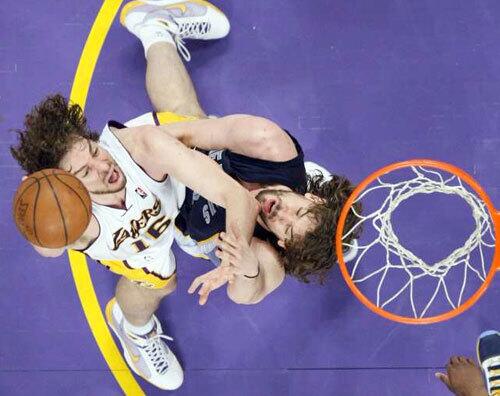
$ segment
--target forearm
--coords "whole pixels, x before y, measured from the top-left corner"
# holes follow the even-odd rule
[[[238,128],[238,120],[247,118],[252,116],[240,115],[231,115],[215,119],[206,119],[182,122],[175,123],[171,124],[161,125],[160,128],[169,135],[176,138],[189,147],[195,147],[206,150],[215,149],[226,149],[228,145],[232,145],[232,139],[234,130]]]
[[[225,204],[226,212],[226,232],[230,233],[234,233],[233,230],[240,234],[248,243],[252,238],[259,209],[258,202],[245,190],[240,186],[238,186],[238,190],[227,196],[227,200]]]
[[[218,149],[227,149],[233,152],[254,158],[278,161],[286,161],[297,155],[297,151],[293,142],[286,132],[273,122],[265,118],[248,115],[232,115],[221,118],[201,120],[171,124],[159,127],[165,132],[179,140],[189,147],[195,147],[207,150]]]

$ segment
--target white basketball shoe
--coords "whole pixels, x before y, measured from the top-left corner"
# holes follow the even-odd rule
[[[490,330],[482,333],[479,337],[477,343],[477,354],[479,363],[484,373],[488,391],[490,396],[500,396],[500,332],[494,330]]]
[[[146,26],[156,25],[161,26],[171,34],[179,52],[189,62],[190,55],[184,44],[184,39],[211,40],[225,37],[230,32],[230,24],[223,12],[207,1],[201,0],[178,1],[174,0],[138,0],[127,3],[121,11],[120,22],[132,33],[141,39],[140,32]]]
[[[173,339],[163,334],[161,326],[157,318],[153,316],[155,324],[152,332],[146,336],[139,336],[126,331],[124,327],[124,319],[123,314],[114,297],[108,303],[105,311],[108,324],[118,338],[122,346],[125,358],[128,364],[135,373],[160,389],[169,390],[174,390],[180,387],[183,382],[183,371],[176,357],[168,347],[163,340],[168,340],[172,341]]]

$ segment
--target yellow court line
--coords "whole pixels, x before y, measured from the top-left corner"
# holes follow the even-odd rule
[[[135,379],[123,358],[112,337],[105,320],[96,295],[90,275],[85,255],[75,251],[69,250],[68,255],[74,280],[84,313],[101,353],[122,390],[127,395],[144,395],[143,391]],[[81,55],[75,76],[70,96],[70,101],[78,104],[84,109],[92,77],[101,49],[110,27],[123,0],[105,0],[94,22]]]

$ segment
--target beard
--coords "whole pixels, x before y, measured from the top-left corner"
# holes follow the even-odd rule
[[[259,192],[255,197],[257,201],[261,204],[265,203],[267,199],[273,199],[276,201],[272,209],[271,213],[267,213],[261,208],[259,216],[262,222],[269,231],[272,231],[271,227],[270,222],[277,214],[281,207],[281,197],[286,194],[291,192],[286,190],[266,189]]]

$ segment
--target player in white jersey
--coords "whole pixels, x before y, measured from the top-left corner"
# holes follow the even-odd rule
[[[186,186],[227,209],[227,219],[250,240],[258,210],[258,203],[241,185],[223,172],[219,165],[207,156],[184,145],[157,126],[149,125],[125,127],[117,123],[109,122],[99,141],[98,135],[90,131],[79,105],[69,104],[60,94],[47,98],[32,110],[26,121],[20,144],[12,153],[28,173],[44,168],[59,167],[72,173],[80,179],[89,191],[93,204],[93,215],[87,229],[79,240],[67,247],[83,251],[122,275],[116,287],[116,299],[111,300],[106,309],[107,319],[122,343],[126,360],[135,372],[162,389],[176,389],[183,383],[183,372],[179,362],[163,340],[171,338],[164,335],[160,324],[154,314],[161,300],[175,289],[175,262],[170,250],[173,239],[173,220],[183,202]],[[187,1],[170,8],[177,2],[162,0],[163,6],[157,15],[163,22],[179,28],[188,24],[192,27],[182,34],[182,38],[213,39],[225,36],[229,30],[229,23],[223,13],[207,2],[200,0]],[[141,30],[146,53],[151,45],[159,40],[164,44],[182,46],[181,33],[171,36],[162,25],[159,31],[156,17],[155,26],[143,25],[134,27]],[[131,2],[124,7],[125,15],[134,9],[134,16],[144,17],[150,6],[140,2]],[[65,249],[34,248],[44,256],[59,256]],[[178,90],[189,91],[191,82],[179,82]],[[190,115],[191,109],[180,106],[178,110]],[[158,68],[163,66],[152,61],[149,66]],[[169,105],[176,108],[175,95]]]
[[[243,303],[256,303],[282,283],[285,270],[275,249],[266,242],[251,237],[256,215],[260,211],[259,222],[277,237],[277,247],[284,247],[291,235],[303,235],[318,223],[317,217],[307,215],[315,203],[322,202],[318,197],[305,195],[305,184],[295,191],[293,183],[263,180],[260,184],[239,180],[252,194],[242,188],[240,184],[223,173],[220,167],[206,156],[185,146],[197,146],[208,149],[229,148],[242,158],[246,156],[267,165],[270,159],[279,169],[297,162],[298,173],[304,172],[302,152],[298,143],[273,122],[259,117],[237,115],[208,120],[199,104],[193,87],[176,49],[189,58],[182,38],[210,39],[222,37],[229,32],[229,23],[221,12],[205,0],[180,1],[160,0],[147,2],[133,1],[123,8],[120,20],[143,44],[147,61],[146,87],[157,113],[150,113],[125,125],[115,122],[108,123],[101,137],[89,131],[80,110],[60,96],[49,97],[31,112],[27,120],[24,140],[12,153],[29,174],[41,168],[60,167],[74,173],[87,187],[93,201],[93,217],[85,233],[71,248],[81,250],[122,276],[117,284],[116,297],[107,304],[106,315],[111,326],[121,341],[126,359],[135,372],[162,389],[174,389],[182,384],[183,374],[179,364],[164,342],[160,324],[153,314],[161,299],[175,289],[175,262],[170,250],[174,232],[174,221],[184,201],[185,185],[194,195],[205,198],[211,211],[217,205],[226,209],[226,225],[216,231],[228,230],[220,246],[225,251],[220,255],[227,263],[194,282],[202,286],[199,293],[204,299],[212,289],[232,279],[228,292],[233,300]],[[231,240],[240,243],[241,260],[233,261],[229,256]],[[35,248],[45,256],[57,256],[64,251]],[[265,193],[259,205],[251,197],[259,192]],[[332,266],[329,251],[324,254],[328,266]],[[295,276],[304,276],[304,272],[297,271]],[[325,244],[331,245],[327,235]]]
[[[111,122],[106,125],[99,139],[99,149],[104,149],[110,154],[119,166],[126,181],[125,187],[126,211],[93,202],[92,211],[100,226],[100,234],[84,251],[89,256],[111,267],[113,262],[124,262],[124,268],[139,269],[141,277],[134,280],[142,282],[144,286],[155,287],[155,277],[159,282],[166,281],[175,271],[175,259],[170,249],[174,236],[174,220],[184,200],[186,187],[171,176],[161,181],[154,180],[137,164],[117,137],[112,133],[111,128],[123,129],[124,126]],[[144,278],[144,271],[146,267],[152,281],[147,283]]]

